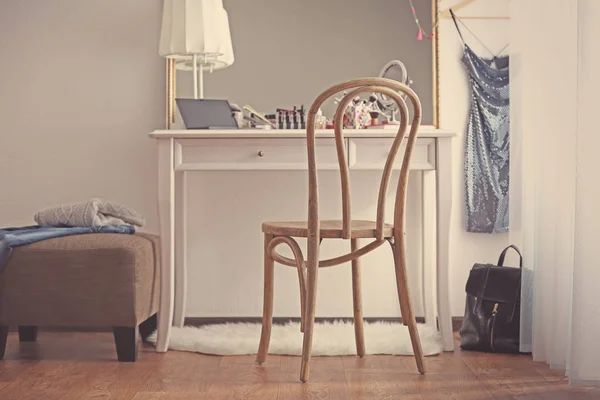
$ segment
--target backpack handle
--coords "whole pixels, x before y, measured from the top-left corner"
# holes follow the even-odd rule
[[[503,266],[506,254],[509,249],[512,248],[518,253],[519,257],[519,268],[521,268],[522,270],[523,264],[523,258],[521,253],[519,249],[515,245],[511,245],[507,247],[501,252],[501,253],[499,257],[498,264],[498,266]]]

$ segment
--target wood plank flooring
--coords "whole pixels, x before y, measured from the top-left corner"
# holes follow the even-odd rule
[[[569,387],[563,375],[548,369],[546,365],[532,362],[531,356],[487,354],[459,351],[426,358],[429,372],[424,376],[418,375],[413,357],[384,356],[348,357],[313,357],[310,382],[304,385],[299,382],[300,357],[270,356],[264,366],[255,365],[253,356],[219,357],[172,351],[166,354],[156,354],[152,346],[142,345],[138,363],[117,363],[112,333],[54,333],[40,332],[37,343],[18,343],[17,334],[10,334],[5,360],[0,362],[0,400],[33,400],[128,399],[141,400],[236,399],[253,400],[335,399],[475,400],[600,400],[600,389]]]

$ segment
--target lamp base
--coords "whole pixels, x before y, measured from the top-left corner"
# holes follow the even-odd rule
[[[214,70],[221,69],[228,65],[224,62],[216,59],[211,59],[206,63],[200,62],[200,68],[204,71],[212,72]],[[193,60],[180,60],[176,62],[176,69],[182,71],[193,71]]]

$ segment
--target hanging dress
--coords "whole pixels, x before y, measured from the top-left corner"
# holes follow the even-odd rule
[[[479,57],[464,41],[455,17],[452,12],[453,19],[465,48],[462,61],[468,72],[471,92],[468,124],[466,134],[465,160],[464,171],[465,176],[466,220],[467,231],[483,233],[500,233],[507,232],[509,228],[509,136],[510,117],[509,104],[509,56],[486,58]]]

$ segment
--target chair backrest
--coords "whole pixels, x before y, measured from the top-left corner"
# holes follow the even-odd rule
[[[400,119],[399,128],[386,161],[382,176],[378,197],[376,228],[376,240],[384,240],[385,205],[386,195],[394,162],[399,149],[407,131],[409,114],[407,105],[404,99],[398,92],[405,94],[410,100],[413,105],[413,115],[411,127],[408,137],[396,193],[394,213],[394,221],[395,231],[402,235],[404,230],[404,217],[410,160],[421,120],[421,106],[419,98],[414,91],[404,84],[393,80],[382,78],[362,78],[338,84],[326,90],[316,98],[309,111],[307,122],[307,141],[308,157],[309,191],[308,223],[309,233],[309,246],[318,246],[319,232],[318,195],[318,181],[315,150],[315,117],[323,102],[333,95],[342,91],[350,90],[339,103],[334,119],[336,146],[341,178],[343,225],[342,238],[350,239],[351,227],[351,209],[349,172],[342,130],[343,126],[343,118],[345,110],[354,97],[362,93],[380,93],[393,99],[399,105]]]

